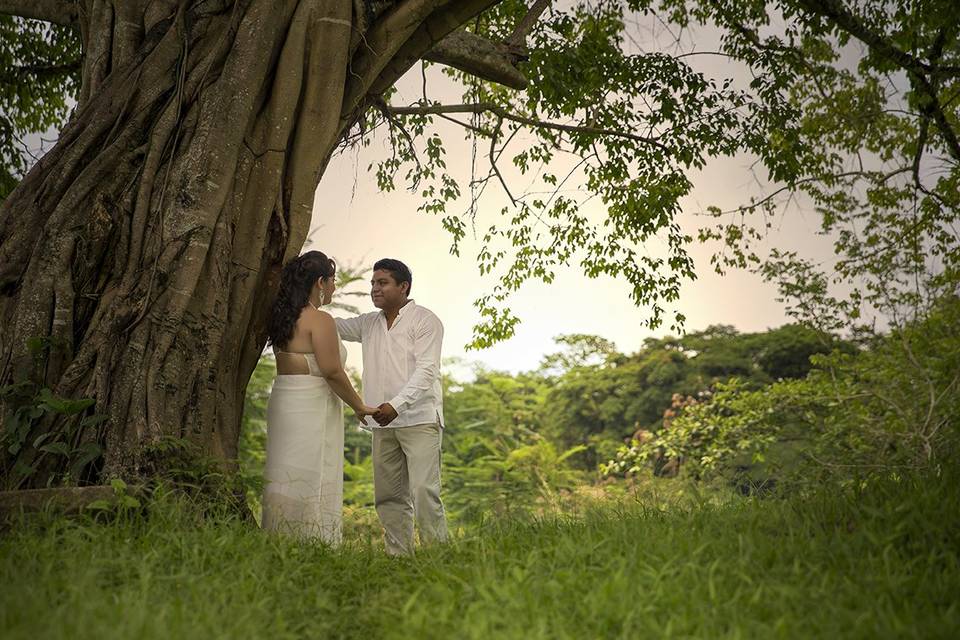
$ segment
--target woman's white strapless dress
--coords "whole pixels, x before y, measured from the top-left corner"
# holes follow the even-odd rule
[[[276,375],[267,406],[267,439],[262,521],[262,529],[305,538],[314,538],[333,545],[339,544],[342,538],[341,525],[343,482],[344,419],[342,402],[320,375],[315,355],[302,354],[311,373],[299,375]],[[346,362],[346,349],[338,337],[341,362]]]

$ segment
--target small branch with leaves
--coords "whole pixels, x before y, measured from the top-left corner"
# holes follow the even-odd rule
[[[618,137],[653,145],[667,152],[667,146],[653,138],[625,131],[586,126],[565,124],[533,118],[512,113],[499,105],[489,102],[467,104],[445,105],[426,105],[403,107],[392,106],[388,105],[386,109],[395,116],[436,115],[463,113],[480,114],[490,112],[502,119],[533,127],[542,128],[583,135]]]

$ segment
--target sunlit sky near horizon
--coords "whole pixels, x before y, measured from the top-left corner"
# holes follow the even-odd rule
[[[483,351],[465,351],[479,316],[472,302],[497,284],[493,276],[481,276],[475,258],[482,245],[468,235],[458,258],[449,254],[450,238],[436,217],[416,211],[421,198],[405,190],[399,178],[397,191],[379,193],[375,175],[366,168],[389,152],[386,137],[380,134],[368,148],[347,150],[332,159],[318,188],[314,204],[313,233],[304,249],[321,249],[342,263],[370,267],[379,257],[396,257],[409,265],[414,275],[413,299],[434,311],[445,324],[444,357],[459,357],[498,370],[514,372],[535,369],[544,355],[556,351],[555,336],[574,333],[595,334],[614,341],[621,352],[637,351],[645,338],[669,334],[670,305],[665,324],[653,332],[644,325],[650,311],[632,305],[628,283],[607,277],[589,279],[575,266],[560,270],[551,285],[528,281],[510,300],[510,307],[521,320],[514,337]],[[697,281],[685,283],[675,308],[686,316],[686,331],[695,331],[714,324],[732,325],[741,332],[763,331],[790,321],[773,285],[746,271],[730,271],[723,277],[714,272],[709,258],[718,247],[693,244],[691,250],[696,262]],[[696,214],[712,204],[731,209],[767,192],[762,178],[751,171],[752,158],[746,156],[712,160],[704,170],[690,174],[694,189],[682,203],[681,227],[692,236],[710,220]],[[775,247],[799,250],[804,255],[822,260],[830,255],[831,241],[818,234],[819,220],[815,213],[795,204],[776,220],[759,253]],[[471,148],[458,126],[438,120],[436,126],[446,144],[448,170],[460,181],[463,192],[470,176]],[[506,202],[502,190],[492,184],[480,204],[477,229],[485,229]],[[421,96],[421,72],[418,64],[399,84],[395,104],[409,104]],[[429,75],[429,97],[448,103],[460,103],[459,92],[431,68]],[[711,56],[699,56],[704,71],[718,78],[738,74]],[[511,187],[521,190],[531,179],[505,169],[509,162],[499,165]],[[348,345],[348,365],[360,368],[360,345]],[[695,49],[713,49],[714,34],[700,34]],[[593,220],[603,218],[602,205],[595,201],[588,205]],[[450,213],[467,211],[469,200],[465,197],[449,208]],[[375,310],[368,298],[358,299],[362,312]],[[487,171],[480,157],[477,169]],[[655,254],[657,246],[646,247]]]
[[[481,245],[467,240],[459,258],[449,254],[450,239],[436,218],[417,211],[418,197],[405,191],[378,193],[374,176],[366,174],[367,153],[361,151],[359,159],[351,154],[333,160],[320,184],[315,202],[314,221],[318,228],[306,249],[321,249],[342,263],[369,267],[380,257],[396,257],[409,265],[413,273],[413,299],[435,312],[445,324],[444,357],[462,357],[495,369],[515,372],[536,368],[543,355],[557,350],[552,339],[561,334],[582,333],[599,335],[614,341],[621,352],[638,350],[645,338],[670,333],[666,324],[653,332],[643,325],[650,312],[632,305],[627,282],[607,277],[588,279],[576,266],[561,270],[552,285],[529,281],[511,300],[511,307],[521,321],[513,338],[482,351],[465,351],[465,345],[471,340],[472,328],[479,318],[472,301],[495,286],[493,276],[481,276],[474,258]],[[714,248],[695,244],[691,248],[696,261],[698,280],[684,285],[677,307],[686,317],[686,331],[694,331],[715,324],[732,325],[742,332],[761,331],[789,322],[782,303],[776,302],[776,287],[755,274],[737,270],[720,277],[708,263]],[[750,184],[742,163],[735,159],[717,163],[696,179],[694,196],[687,199],[691,209],[698,211],[708,203],[739,204]],[[827,240],[817,236],[818,221],[813,215],[794,208],[777,223],[765,244],[769,246],[806,246],[810,251],[822,250]],[[359,346],[348,344],[349,365],[360,368]],[[688,229],[697,227],[704,221],[685,211],[683,223]],[[363,312],[375,310],[368,297],[352,300]],[[450,165],[458,161],[451,154]]]

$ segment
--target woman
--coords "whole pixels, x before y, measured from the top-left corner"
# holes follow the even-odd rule
[[[289,262],[282,271],[280,287],[268,323],[268,338],[276,357],[277,371],[267,408],[267,446],[262,526],[266,530],[279,531],[303,537],[314,537],[331,544],[340,543],[343,478],[344,419],[341,400],[349,405],[360,418],[375,413],[377,409],[365,406],[344,371],[346,352],[337,332],[334,319],[318,307],[330,302],[335,286],[335,263],[321,252],[311,251]]]

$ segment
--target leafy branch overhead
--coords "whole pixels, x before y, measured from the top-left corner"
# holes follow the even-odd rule
[[[626,51],[624,15],[619,3],[578,4],[570,13],[550,9],[528,35],[529,58],[523,66],[524,74],[535,79],[521,95],[457,72],[450,73],[466,86],[461,105],[442,105],[425,98],[412,106],[385,106],[383,116],[412,136],[397,156],[379,165],[380,184],[389,186],[398,169],[407,161],[415,166],[406,176],[413,184],[434,181],[422,189],[425,211],[444,213],[443,224],[453,235],[455,252],[470,227],[483,241],[478,257],[480,271],[499,275],[492,293],[476,301],[484,321],[475,328],[474,346],[480,347],[510,336],[517,321],[504,303],[529,278],[551,281],[558,267],[577,261],[592,278],[603,274],[626,277],[634,301],[650,310],[649,325],[658,326],[664,314],[664,304],[677,300],[682,279],[695,277],[693,264],[685,248],[692,239],[680,228],[678,201],[691,190],[686,171],[703,166],[709,156],[733,153],[745,125],[737,111],[746,102],[743,93],[718,86],[670,55],[633,53]],[[460,184],[445,169],[443,142],[425,129],[435,116],[451,118],[457,114],[470,119],[455,120],[470,132],[489,162],[489,171],[470,180],[470,208],[461,215],[446,209],[461,194]],[[501,3],[472,27],[489,40],[511,32],[510,26],[523,19],[524,3]],[[488,221],[479,216],[480,198],[491,181],[501,185],[510,202],[498,218]],[[543,189],[515,195],[499,164],[505,152],[513,174],[531,174],[539,179]],[[600,221],[592,209],[581,205],[596,198],[605,209]],[[425,162],[421,164],[413,138],[426,139]],[[663,241],[664,251],[653,252],[643,246],[651,240]],[[672,327],[682,326],[683,315],[673,314]],[[574,186],[585,185],[580,196]]]
[[[79,63],[80,88],[61,99],[75,108],[70,115],[53,113],[55,124],[63,126],[41,160],[8,172],[17,183],[0,207],[0,386],[28,381],[61,397],[90,403],[80,414],[53,414],[29,423],[21,450],[0,453],[0,486],[37,486],[68,481],[63,461],[48,455],[27,480],[21,472],[40,458],[38,436],[78,429],[104,452],[79,474],[89,482],[149,470],[150,445],[164,438],[188,439],[226,466],[237,454],[243,391],[263,348],[265,321],[283,262],[299,252],[308,232],[317,182],[338,142],[370,105],[431,48],[493,4],[495,0],[361,2],[277,0],[119,2],[3,0],[0,13],[17,16],[3,41],[4,50],[14,51],[11,65],[28,74]],[[43,19],[67,29],[84,49],[65,61],[38,60],[34,50],[17,51],[21,34],[37,27],[41,42],[52,42],[55,29],[23,20]],[[54,346],[35,360],[26,345],[34,336]],[[82,422],[95,412],[108,416],[108,426],[98,431]],[[26,124],[7,139],[47,130],[40,121]],[[30,399],[0,407],[4,420]],[[50,116],[42,96],[24,101]],[[28,86],[16,78],[12,94]]]
[[[835,235],[837,256],[823,277],[852,287],[841,308],[855,319],[864,304],[891,314],[892,307],[914,307],[957,280],[957,134],[958,18],[948,2],[913,3],[909,8],[874,3],[854,9],[835,1],[795,0],[778,11],[766,2],[663,1],[579,2],[568,10],[551,7],[526,36],[526,59],[518,64],[529,81],[524,92],[511,91],[458,70],[446,73],[465,87],[460,104],[432,101],[425,83],[423,96],[412,104],[385,103],[370,116],[369,128],[386,121],[395,132],[395,154],[378,165],[380,187],[391,188],[404,167],[403,179],[424,197],[423,210],[440,216],[457,252],[467,232],[480,239],[479,269],[497,277],[492,292],[476,300],[483,321],[476,326],[473,346],[482,347],[511,335],[518,320],[509,310],[508,299],[528,279],[551,281],[560,266],[575,264],[591,277],[603,274],[626,278],[635,303],[649,310],[648,325],[659,326],[684,280],[696,278],[681,202],[691,191],[690,173],[716,157],[747,155],[765,170],[769,194],[732,209],[710,206],[696,237],[721,243],[712,260],[715,269],[755,267],[777,284],[801,317],[804,292],[796,254],[780,250],[763,257],[757,249],[777,216],[797,200],[821,213],[823,232]],[[472,140],[475,158],[483,158],[466,185],[446,163],[443,140],[431,126],[440,120],[457,123]],[[528,13],[524,2],[503,2],[470,25],[472,32],[488,41],[508,43],[511,31]],[[637,39],[641,21],[667,21],[680,35],[666,46]],[[705,56],[728,60],[727,76],[699,72],[696,62]],[[497,185],[508,204],[492,215],[483,197],[489,184]],[[697,33],[719,29],[719,50],[698,50]],[[456,211],[464,191],[469,190],[466,211]],[[674,311],[671,326],[678,329],[685,319]],[[920,278],[923,294],[910,285]],[[515,184],[533,184],[522,192]]]

